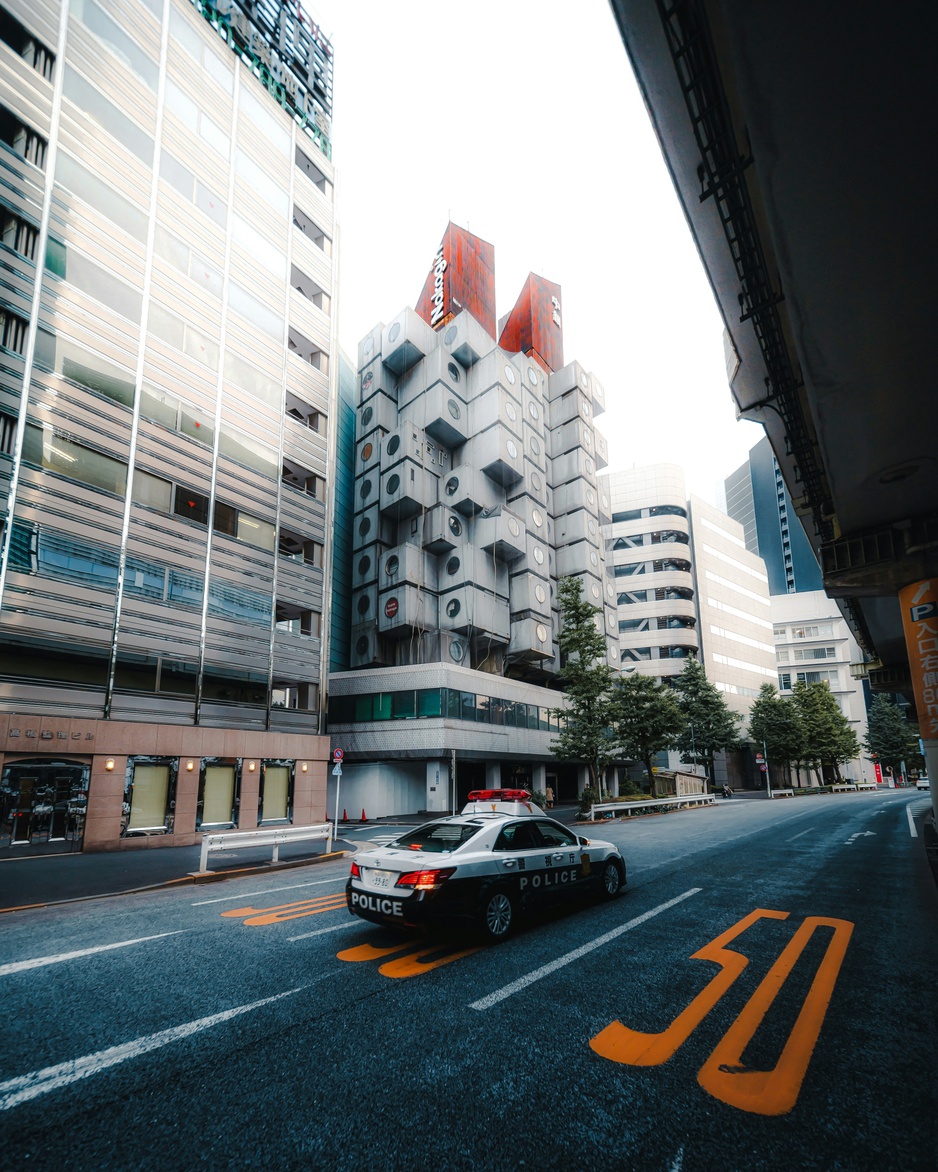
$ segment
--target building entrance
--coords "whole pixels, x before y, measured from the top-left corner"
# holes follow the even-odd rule
[[[90,769],[88,765],[44,760],[20,761],[6,765],[0,775],[0,851],[3,855],[41,853],[56,853],[66,850],[81,850],[84,830]]]

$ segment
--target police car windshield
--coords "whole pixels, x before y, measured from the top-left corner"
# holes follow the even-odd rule
[[[404,835],[394,841],[391,845],[397,848],[433,853],[452,852],[479,833],[482,827],[478,824],[470,824],[441,822],[428,824]]]

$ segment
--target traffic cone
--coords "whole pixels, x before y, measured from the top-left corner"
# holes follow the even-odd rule
[[[366,815],[364,808],[363,807],[360,821],[364,824],[367,820]]]
[[[344,822],[348,822],[348,818],[347,811],[344,807],[343,809],[343,816],[342,821]]]

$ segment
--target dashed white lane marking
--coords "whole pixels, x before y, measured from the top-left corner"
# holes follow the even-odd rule
[[[814,828],[812,827],[797,834],[791,838],[785,841],[790,842],[801,837],[806,834],[812,832]]]
[[[235,901],[273,893],[283,891],[297,890],[312,886],[328,885],[332,884],[344,886],[347,881],[347,873],[342,876],[328,880],[312,881],[307,883],[269,888],[262,891],[248,892],[242,892],[236,895],[194,902],[191,906],[204,906],[222,902]]]
[[[684,1146],[682,1145],[677,1154],[668,1172],[681,1172],[683,1162]]]
[[[917,831],[915,827],[911,809],[911,806],[907,805],[906,809],[911,837],[918,837]]]
[[[322,929],[287,938],[289,942],[297,941],[311,938],[350,928],[362,926],[362,922],[357,919],[354,921],[327,928]]]
[[[206,1029],[299,992],[302,986],[288,991],[181,1025],[88,1055],[10,1079],[0,1083],[0,1111],[6,1110],[46,1093],[94,1075],[114,1065],[191,1036]]]
[[[520,978],[508,985],[475,1002],[471,1003],[469,1007],[478,1010],[487,1009],[594,950],[608,943],[652,918],[703,890],[695,887],[639,916]]]
[[[851,845],[858,837],[872,836],[876,836],[876,833],[871,831],[861,831],[853,834],[849,839],[845,841],[845,845]]]
[[[182,933],[186,930],[177,930],[144,937],[57,954],[10,963],[0,966],[0,976],[28,970],[121,948]]]

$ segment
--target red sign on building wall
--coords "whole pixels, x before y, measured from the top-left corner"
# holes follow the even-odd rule
[[[548,373],[561,369],[564,365],[560,286],[532,273],[528,277],[515,305],[505,322],[499,338],[499,346],[510,353],[524,353],[536,361]]]
[[[436,330],[445,326],[459,313],[466,309],[483,327],[494,340],[496,329],[494,271],[494,246],[450,222],[431,265],[423,290],[416,306],[416,312]]]

